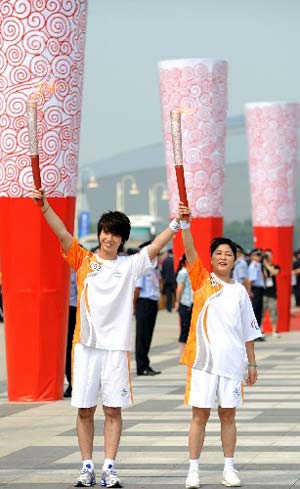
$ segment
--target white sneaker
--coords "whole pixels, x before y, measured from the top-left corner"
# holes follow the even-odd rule
[[[199,470],[189,470],[185,485],[186,489],[196,489],[200,488],[200,477]]]
[[[223,470],[223,477],[222,484],[228,487],[239,487],[241,486],[241,482],[238,476],[238,472],[233,467],[229,467]]]

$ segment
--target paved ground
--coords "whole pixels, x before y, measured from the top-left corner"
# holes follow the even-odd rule
[[[128,489],[161,489],[169,486],[175,489],[183,488],[188,463],[187,436],[191,411],[182,404],[184,386],[185,368],[179,365],[176,338],[178,326],[176,313],[160,311],[151,357],[153,365],[163,371],[162,375],[152,378],[134,377],[135,405],[124,413],[124,428],[117,468]],[[236,454],[236,462],[245,488],[262,489],[270,486],[274,489],[300,488],[300,332],[284,334],[280,339],[269,338],[265,343],[257,343],[257,358],[259,365],[259,381],[256,387],[246,389],[246,402],[238,415],[238,448]],[[0,325],[0,487],[22,489],[34,488],[51,489],[58,486],[64,489],[70,488],[80,466],[80,459],[74,427],[76,413],[67,400],[52,403],[34,404],[8,403],[6,399],[6,387],[3,342],[3,324]],[[202,484],[205,489],[219,488],[223,459],[219,436],[219,425],[215,412],[209,421],[204,452],[201,458]],[[97,428],[96,447],[94,459],[99,470],[103,459],[102,417],[100,408],[97,417]]]

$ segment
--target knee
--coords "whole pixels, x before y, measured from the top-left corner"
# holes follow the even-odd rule
[[[205,426],[209,418],[210,414],[210,409],[204,409],[194,408],[193,411],[193,420],[197,425],[201,426]]]
[[[232,424],[235,420],[235,408],[223,408],[219,407],[218,412],[219,418],[222,424]]]
[[[93,419],[95,410],[94,408],[79,408],[78,411],[78,417],[82,420],[84,420]]]
[[[118,408],[112,407],[103,406],[103,409],[106,420],[111,422],[122,419],[121,418],[121,408],[117,407]]]

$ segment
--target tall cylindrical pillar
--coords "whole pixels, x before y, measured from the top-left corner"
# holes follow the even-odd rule
[[[227,61],[215,59],[181,59],[163,61],[159,63],[160,88],[168,184],[170,196],[170,214],[173,218],[176,214],[179,197],[177,187],[173,156],[170,117],[170,111],[178,110],[182,111],[182,133],[184,169],[188,199],[193,217],[192,228],[197,250],[207,267],[211,267],[208,249],[211,239],[223,234],[223,194],[226,126],[227,104]],[[175,263],[183,252],[181,237],[178,232],[174,240]]]
[[[39,208],[29,198],[33,182],[30,163],[26,109],[27,98],[35,94],[38,106],[38,136],[42,184],[51,204],[71,231],[73,230],[80,128],[87,6],[87,0],[3,0],[0,7],[2,18],[0,26],[0,125],[1,129],[0,160],[0,253],[2,260],[3,286],[8,383],[8,396],[10,401],[37,401],[61,399],[63,390],[66,331],[68,311],[69,283],[69,271],[61,256],[59,243],[46,223]]]
[[[298,139],[297,135],[298,125],[298,103],[273,102],[271,103],[254,103],[246,104],[246,117],[249,152],[249,163],[253,229],[255,247],[268,248],[272,249],[274,257],[274,262],[280,266],[280,273],[277,277],[278,303],[278,331],[288,331],[290,319],[291,272],[292,260],[293,236],[295,196],[295,176]]]

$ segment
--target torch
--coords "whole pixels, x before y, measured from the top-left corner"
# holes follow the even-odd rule
[[[181,112],[177,110],[177,111],[170,111],[171,125],[171,130],[174,160],[176,175],[180,201],[186,206],[188,206],[187,196],[185,183],[183,161],[182,141],[181,120]]]
[[[38,142],[37,129],[37,103],[35,99],[29,97],[27,105],[28,128],[29,136],[29,148],[33,178],[35,187],[39,190],[41,187],[41,180],[39,164]],[[38,205],[41,207],[43,204],[43,200],[38,200]]]

